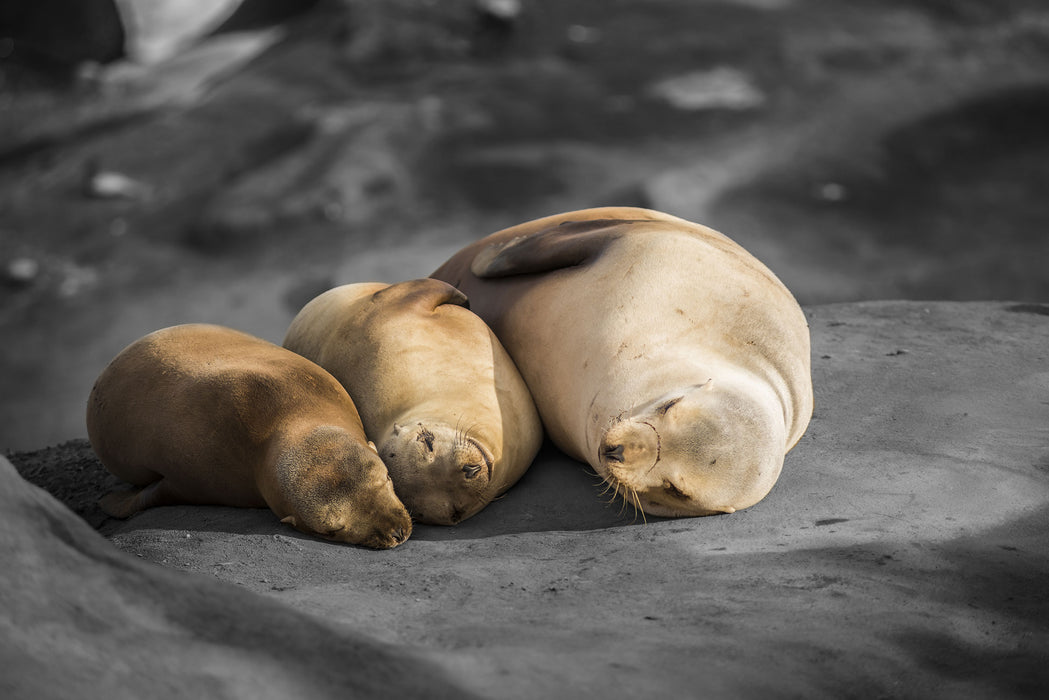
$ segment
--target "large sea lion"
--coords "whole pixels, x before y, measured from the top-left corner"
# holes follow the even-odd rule
[[[552,216],[497,232],[462,249],[432,274],[468,294],[474,311],[490,325],[513,358],[530,389],[549,436],[564,452],[591,465],[616,492],[645,512],[663,516],[692,516],[734,511],[755,504],[767,494],[779,476],[785,453],[799,440],[811,417],[812,403],[808,329],[805,316],[790,292],[766,267],[727,237],[706,227],[655,211],[632,208],[599,208]]]
[[[283,345],[320,365],[341,381],[358,406],[367,435],[379,445],[379,453],[391,472],[395,489],[416,520],[433,524],[455,524],[473,515],[514,484],[528,468],[542,443],[542,428],[529,391],[506,351],[482,320],[468,310],[466,297],[452,286],[431,278],[390,285],[379,283],[349,284],[327,291],[308,303],[293,320]]]
[[[410,516],[396,496],[386,468],[367,439],[353,402],[338,381],[311,362],[270,342],[221,326],[190,324],[158,330],[134,342],[118,354],[99,375],[87,404],[87,429],[93,449],[109,472],[141,488],[109,494],[100,501],[104,510],[115,517],[126,517],[148,507],[177,504],[213,504],[246,507],[268,507],[283,521],[304,532],[332,540],[379,548],[395,547],[409,537],[412,527]]]

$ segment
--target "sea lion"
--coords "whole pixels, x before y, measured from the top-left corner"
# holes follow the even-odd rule
[[[477,513],[520,478],[534,459],[542,441],[542,427],[529,391],[506,351],[482,320],[468,310],[466,297],[452,286],[431,278],[390,285],[379,283],[349,284],[327,291],[308,303],[292,321],[283,345],[322,366],[338,379],[357,403],[367,435],[379,445],[379,453],[391,472],[396,492],[418,522],[452,525]]]
[[[779,475],[785,454],[803,434],[813,411],[808,328],[804,314],[786,287],[761,263],[728,238],[709,228],[655,211],[633,208],[597,208],[547,217],[497,232],[462,249],[432,274],[468,294],[474,311],[491,326],[514,360],[531,391],[545,427],[553,442],[573,458],[589,463],[613,490],[645,513],[675,517],[731,512],[755,504],[769,492]]]
[[[343,387],[323,369],[284,348],[229,328],[199,323],[162,329],[141,338],[120,352],[99,375],[86,406],[88,435],[94,451],[108,471],[140,488],[133,491],[118,491],[105,496],[99,504],[113,517],[126,517],[148,507],[177,504],[212,504],[245,507],[268,507],[285,523],[321,538],[379,548],[392,548],[407,539],[412,529],[410,516],[395,494],[388,472],[372,445],[368,443],[355,406]]]

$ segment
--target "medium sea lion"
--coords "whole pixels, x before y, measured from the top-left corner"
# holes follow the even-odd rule
[[[341,382],[358,405],[366,434],[379,445],[379,453],[391,472],[396,491],[417,521],[452,525],[477,513],[520,478],[534,459],[542,441],[542,428],[529,391],[509,356],[484,322],[468,310],[466,297],[452,286],[431,278],[391,285],[376,283],[349,284],[327,291],[308,303],[293,320],[283,345],[320,364]]]
[[[148,507],[177,504],[211,504],[246,507],[268,507],[283,521],[304,532],[332,540],[379,548],[395,547],[409,537],[412,527],[410,516],[396,496],[386,468],[366,438],[354,404],[340,384],[319,367],[286,349],[238,331],[214,325],[192,324],[158,330],[129,345],[112,360],[97,379],[87,403],[87,426],[90,442],[104,466],[115,475],[142,488],[105,495],[100,504],[109,515],[123,518]]]
[[[735,511],[760,501],[778,479],[785,453],[799,440],[811,417],[812,403],[808,329],[805,316],[788,290],[767,268],[727,237],[706,227],[655,211],[632,208],[600,208],[552,216],[497,232],[462,249],[432,275],[458,287],[470,297],[473,310],[490,325],[513,358],[530,389],[551,440],[572,457],[589,463],[616,492],[647,513],[665,516],[691,516]]]

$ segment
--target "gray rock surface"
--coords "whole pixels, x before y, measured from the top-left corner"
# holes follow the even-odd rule
[[[601,500],[598,481],[581,466],[547,447],[520,483],[486,511],[454,528],[419,527],[405,546],[378,553],[307,538],[279,524],[267,510],[165,507],[100,525],[115,551],[36,491],[3,476],[4,560],[19,559],[3,570],[4,669],[18,669],[15,682],[38,682],[40,658],[50,661],[46,677],[109,689],[141,680],[134,669],[160,665],[170,683],[205,659],[196,645],[211,644],[202,674],[231,673],[230,693],[258,688],[253,663],[266,658],[290,665],[289,677],[366,683],[365,694],[387,681],[383,643],[434,660],[454,682],[484,697],[754,697],[1035,698],[1049,685],[1049,382],[1049,306],[1039,304],[875,302],[809,307],[817,409],[807,434],[788,456],[780,481],[764,502],[728,517],[648,520]],[[330,676],[346,664],[320,652],[334,649],[375,658],[375,675]],[[32,470],[43,454],[11,456],[23,472],[57,492],[62,485],[59,468]],[[405,683],[433,670],[403,663],[394,679]]]
[[[0,456],[0,561],[0,696],[11,700],[54,698],[149,698],[430,697],[464,697],[442,671],[409,652],[333,623],[294,610],[280,602],[214,580],[209,576],[173,571],[119,551],[46,492],[22,480],[8,460]]]

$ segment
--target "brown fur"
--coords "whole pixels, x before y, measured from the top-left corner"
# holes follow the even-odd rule
[[[158,330],[131,344],[115,357],[97,379],[87,405],[87,429],[92,446],[107,470],[140,488],[104,496],[101,506],[114,517],[126,517],[148,507],[176,504],[212,504],[245,507],[268,507],[283,521],[303,531],[329,539],[379,548],[395,547],[409,536],[412,523],[402,503],[397,499],[385,467],[366,439],[355,405],[338,382],[316,365],[278,346],[231,329],[195,323]]]
[[[318,363],[340,380],[359,406],[366,433],[376,444],[392,475],[397,492],[417,521],[449,525],[474,515],[514,484],[527,469],[541,444],[542,430],[532,399],[513,362],[483,321],[466,308],[466,298],[451,286],[437,280],[423,279],[392,285],[371,283],[345,285],[324,293],[305,306],[292,323],[283,345]]]

